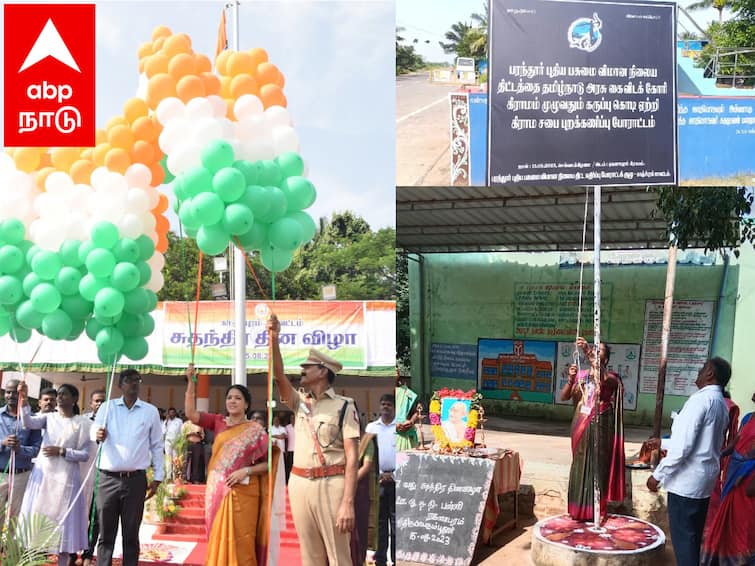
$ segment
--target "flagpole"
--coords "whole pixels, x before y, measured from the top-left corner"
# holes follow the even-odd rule
[[[234,324],[236,331],[236,338],[234,354],[233,384],[247,385],[246,360],[246,271],[245,259],[243,250],[236,249],[232,243],[229,252],[232,257],[233,281]],[[233,0],[233,31],[232,44],[235,51],[239,51],[239,0]],[[226,4],[226,8],[230,5]]]

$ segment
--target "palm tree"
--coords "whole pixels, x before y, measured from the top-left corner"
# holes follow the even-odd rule
[[[458,56],[465,45],[465,38],[468,32],[472,29],[471,25],[464,22],[457,22],[451,26],[451,29],[445,33],[445,37],[448,41],[447,43],[439,42],[445,53],[456,53]]]
[[[717,10],[719,14],[719,24],[723,22],[723,10],[727,8],[731,8],[734,3],[732,0],[700,0],[686,7],[690,10],[699,10],[713,8]]]
[[[484,10],[483,13],[474,13],[470,16],[473,21],[476,22],[476,30],[478,37],[471,43],[470,48],[477,56],[487,58],[488,48],[488,33],[489,11],[489,3],[485,2],[483,6]]]

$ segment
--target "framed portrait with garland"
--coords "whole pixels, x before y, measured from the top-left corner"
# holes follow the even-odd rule
[[[434,437],[433,451],[443,453],[457,453],[473,447],[480,414],[482,395],[475,390],[466,391],[443,388],[432,395],[429,408],[429,419]]]

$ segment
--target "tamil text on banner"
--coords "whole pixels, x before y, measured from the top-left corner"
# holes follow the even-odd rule
[[[287,368],[297,368],[300,362],[306,359],[311,348],[322,350],[340,361],[346,370],[367,368],[364,301],[281,301],[275,302],[247,301],[245,342],[248,368],[266,371],[268,366],[269,339],[266,327],[269,316],[274,311],[281,323],[280,343],[282,355]],[[199,302],[194,341],[194,306],[186,303],[166,302],[163,350],[163,365],[184,367],[192,360],[192,341],[194,345],[194,363],[201,367],[229,367],[233,365],[235,343],[238,338],[234,329],[233,304],[229,301]]]

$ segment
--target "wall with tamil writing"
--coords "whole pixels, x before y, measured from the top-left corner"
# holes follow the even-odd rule
[[[578,291],[569,295],[566,291],[580,281],[579,266],[564,267],[559,265],[559,253],[526,254],[480,253],[476,254],[426,254],[418,261],[410,261],[413,386],[426,394],[443,386],[471,390],[476,384],[469,374],[469,349],[476,348],[480,338],[538,340],[562,342],[573,340],[577,322]],[[664,299],[666,264],[602,265],[602,340],[618,344],[643,344],[648,301]],[[725,269],[719,257],[717,265],[678,265],[674,300],[714,302],[712,326],[709,330],[712,354],[732,360],[739,265],[728,265],[728,275],[724,278]],[[489,402],[489,410],[503,414],[518,414],[535,417],[566,420],[572,417],[572,407],[554,404],[505,399]],[[655,394],[642,393],[641,382],[635,410],[625,411],[625,421],[630,424],[651,424],[655,408]],[[585,265],[580,334],[592,336],[593,317],[592,303],[593,269]],[[664,406],[664,417],[681,407],[687,396],[666,394]],[[461,362],[455,365],[449,358],[457,351],[462,354]],[[734,379],[749,380],[749,375],[735,372]],[[451,375],[453,368],[458,368],[461,375]]]

